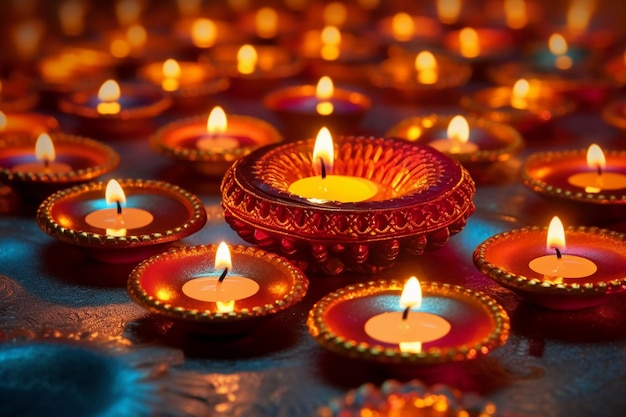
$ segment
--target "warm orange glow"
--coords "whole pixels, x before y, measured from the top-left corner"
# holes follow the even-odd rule
[[[567,13],[567,28],[572,32],[578,34],[583,33],[587,28],[595,7],[595,0],[572,0]]]
[[[548,44],[549,44],[549,48],[550,52],[554,55],[562,55],[567,53],[568,47],[567,42],[561,34],[555,33],[550,36]]]
[[[177,7],[178,11],[181,16],[188,16],[186,17],[196,16],[200,13],[202,4],[202,0],[177,0]]]
[[[380,1],[381,0],[357,0],[357,2],[363,9],[370,10],[374,9],[379,5]]]
[[[85,4],[80,0],[65,0],[59,5],[58,14],[61,27],[64,33],[71,36],[80,35],[84,29],[84,16],[86,12]]]
[[[214,45],[217,37],[217,28],[215,24],[212,20],[204,18],[199,18],[194,21],[191,28],[191,33],[192,41],[195,46],[202,48],[206,48],[210,47]]]
[[[400,306],[403,308],[420,308],[422,301],[422,293],[420,284],[417,278],[413,276],[409,278],[405,285],[401,294],[400,301]]]
[[[231,256],[229,249],[226,243],[222,241],[218,246],[216,251],[215,262],[215,270],[222,270],[225,268],[232,269],[232,265]]]
[[[327,127],[322,127],[318,133],[315,142],[313,152],[313,160],[314,165],[320,167],[319,172],[321,172],[321,166],[320,161],[323,161],[327,173],[331,173],[333,168],[334,160],[334,147],[332,137]]]
[[[116,16],[118,21],[121,26],[129,26],[138,22],[142,11],[142,7],[141,0],[118,0],[115,6],[115,10]]]
[[[423,84],[435,84],[438,79],[438,67],[437,62],[434,56],[431,52],[427,51],[423,51],[416,55],[415,64],[415,68],[417,72],[418,83],[419,82]]]
[[[121,107],[117,101],[120,97],[121,93],[119,85],[115,80],[109,79],[102,84],[98,92],[98,98],[100,102],[97,107],[97,111],[101,114],[115,114],[120,112]]]
[[[169,289],[165,288],[158,288],[156,292],[156,297],[161,301],[168,301],[172,299],[174,294]]]
[[[329,115],[334,111],[334,107],[332,103],[328,101],[323,101],[329,99],[333,96],[334,92],[334,86],[331,78],[327,76],[321,77],[316,86],[316,98],[321,101],[316,105],[316,110],[318,114],[325,115]]]
[[[229,313],[233,311],[234,311],[235,304],[235,300],[232,300],[228,301],[216,301],[216,307],[218,312],[223,313]]]
[[[133,24],[127,29],[126,36],[129,43],[133,49],[137,50],[142,48],[145,44],[147,40],[147,34],[146,30],[142,25],[138,24]]]
[[[283,3],[284,1],[286,7],[292,10],[300,11],[303,10],[307,6],[308,0],[283,0]]]
[[[56,158],[54,145],[50,137],[47,133],[41,133],[37,139],[35,147],[35,156],[38,161],[42,161],[53,162]]]
[[[227,117],[222,107],[217,106],[212,109],[209,115],[207,121],[207,132],[210,134],[217,134],[222,133],[226,131],[228,126]]]
[[[277,32],[278,22],[278,14],[273,8],[269,7],[262,7],[256,12],[255,17],[255,23],[256,31],[259,37],[264,38],[271,38],[275,36]]]
[[[126,40],[122,39],[114,39],[111,43],[110,47],[110,51],[111,55],[117,58],[122,58],[127,57],[130,53],[131,46]]]
[[[122,204],[126,202],[126,197],[122,187],[116,179],[112,179],[108,181],[105,192],[105,199],[107,204],[121,203]]]
[[[598,170],[603,170],[606,165],[606,159],[604,154],[601,148],[597,144],[593,144],[589,146],[586,156],[587,165],[591,168]]]
[[[7,122],[7,118],[4,112],[0,111],[0,131],[4,131],[6,129],[8,121]]]
[[[422,350],[422,343],[418,341],[414,342],[400,342],[399,344],[399,348],[401,352],[414,353],[420,353]]]
[[[39,45],[44,29],[41,23],[35,19],[31,19],[18,24],[14,29],[13,34],[14,42],[19,56],[24,59],[29,59],[33,57],[38,53]]]
[[[447,129],[447,133],[448,139],[458,143],[466,143],[469,139],[470,130],[469,125],[465,117],[458,115],[451,119]]]
[[[254,72],[257,64],[258,56],[257,52],[252,45],[246,44],[241,47],[238,51],[237,56],[237,65],[238,71],[242,74],[250,74]]]
[[[325,25],[331,25],[340,27],[345,23],[347,15],[347,9],[345,5],[341,2],[331,2],[326,5],[323,12],[323,18]]]
[[[340,54],[341,34],[338,28],[334,26],[325,26],[321,32],[320,37],[321,37],[322,45],[320,52],[321,57],[326,60],[336,60]]]
[[[512,89],[511,102],[511,106],[518,109],[524,109],[528,107],[528,100],[530,89],[530,85],[528,81],[524,79],[517,80]]]
[[[547,248],[551,250],[558,249],[561,251],[565,251],[566,245],[564,227],[560,219],[556,215],[551,221],[548,228],[547,241]]]
[[[161,85],[164,91],[176,91],[179,87],[179,80],[181,73],[180,64],[174,59],[167,59],[162,66],[162,71],[163,79]]]
[[[394,15],[392,19],[392,33],[394,38],[399,41],[405,41],[409,40],[413,37],[415,30],[415,26],[413,18],[408,14],[404,12],[399,12]]]
[[[437,0],[436,6],[437,8],[437,12],[440,22],[448,24],[455,23],[458,19],[460,15],[462,3],[461,0]]]
[[[520,29],[524,27],[528,24],[528,20],[526,4],[525,0],[504,0],[504,6],[505,16],[506,22],[508,27],[512,29]]]
[[[476,57],[480,54],[480,47],[479,38],[477,33],[474,29],[469,27],[464,27],[459,33],[459,48],[461,55],[467,58],[471,58]]]

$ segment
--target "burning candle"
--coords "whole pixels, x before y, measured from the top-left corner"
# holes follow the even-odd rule
[[[246,44],[241,46],[237,53],[237,68],[240,74],[250,74],[254,73],[256,68],[258,59],[258,55],[256,49],[252,45]]]
[[[587,166],[594,171],[574,174],[568,177],[568,183],[575,186],[584,188],[587,193],[599,193],[605,190],[616,190],[626,188],[626,175],[618,173],[608,172],[604,172],[606,165],[606,158],[601,148],[597,144],[593,144],[588,148],[586,156]]]
[[[334,109],[334,104],[328,99],[332,98],[334,91],[334,86],[331,79],[326,76],[321,77],[316,86],[316,97],[318,101],[315,108],[316,112],[321,115],[328,115],[333,113]]]
[[[445,336],[450,332],[451,326],[449,322],[440,316],[430,313],[420,311],[411,313],[410,309],[419,309],[422,301],[422,293],[420,284],[416,277],[411,277],[405,285],[399,300],[400,307],[405,311],[401,312],[387,312],[376,315],[368,319],[365,324],[364,329],[368,336],[385,343],[398,344],[401,351],[419,353],[422,349],[422,343],[435,341]]]
[[[38,136],[35,146],[35,155],[37,162],[30,162],[18,164],[12,168],[12,172],[25,172],[51,174],[56,174],[68,172],[72,170],[71,166],[67,164],[59,162],[55,162],[55,149],[51,138],[47,133],[43,133]]]
[[[474,58],[479,56],[481,52],[480,40],[478,34],[474,29],[469,27],[465,27],[459,31],[458,35],[459,51],[462,56],[466,58]]]
[[[395,14],[392,18],[392,34],[395,40],[400,41],[407,41],[413,38],[415,31],[415,26],[413,18],[407,13],[403,12],[400,12]]]
[[[112,179],[107,184],[105,192],[105,200],[107,205],[114,205],[117,207],[96,210],[86,215],[85,222],[94,227],[105,229],[107,235],[116,236],[126,236],[127,230],[140,228],[149,225],[153,220],[153,215],[146,210],[142,209],[129,207],[123,208],[126,203],[126,196],[121,186],[117,181]]]
[[[464,116],[458,115],[451,119],[447,129],[447,139],[439,139],[429,142],[429,145],[444,153],[457,154],[466,154],[478,151],[478,145],[469,141],[470,128],[468,123]]]
[[[215,23],[211,20],[206,18],[198,18],[192,23],[191,28],[191,38],[194,45],[200,48],[208,48],[214,45],[216,41],[217,37],[217,27]]]
[[[234,305],[236,301],[251,297],[259,291],[260,287],[256,281],[245,276],[235,275],[231,272],[233,268],[229,249],[225,242],[221,242],[217,249],[215,259],[215,275],[193,278],[184,283],[182,287],[182,291],[186,296],[196,300],[216,303],[217,310],[220,312],[229,312],[234,310]]]
[[[512,89],[511,96],[511,107],[522,110],[528,108],[528,97],[530,89],[530,86],[527,80],[523,79],[519,79],[514,85]]]
[[[180,79],[181,69],[179,63],[174,59],[168,59],[163,62],[162,69],[162,76],[163,76],[161,84],[163,90],[168,91],[173,91],[178,90],[180,82],[179,79]]]
[[[207,135],[204,136],[198,139],[196,143],[199,149],[203,149],[217,151],[222,151],[235,149],[241,145],[241,138],[228,134],[228,120],[224,111],[220,106],[216,106],[211,111],[207,120]]]
[[[561,34],[555,33],[550,36],[548,43],[549,49],[552,55],[553,63],[554,67],[561,70],[565,70],[569,69],[573,66],[573,62],[572,58],[568,54],[568,45],[566,40]]]
[[[597,271],[597,267],[594,262],[583,257],[565,254],[566,248],[565,234],[563,225],[559,218],[555,216],[551,221],[548,229],[547,238],[547,249],[555,252],[555,254],[542,256],[531,260],[528,265],[532,270],[546,277],[559,279],[566,278],[581,278],[593,275]]]
[[[338,59],[340,55],[341,51],[341,43],[342,37],[340,32],[338,28],[334,26],[325,26],[320,33],[320,38],[322,46],[319,52],[321,58],[328,61],[333,61]]]
[[[423,51],[416,55],[415,64],[415,69],[417,73],[417,79],[419,83],[429,85],[437,83],[438,79],[438,66],[435,57],[431,52],[427,51]]]
[[[119,85],[115,80],[109,79],[103,83],[99,89],[97,94],[99,102],[97,105],[97,112],[102,115],[107,114],[118,114],[121,110],[121,106],[118,100],[120,99],[121,93]]]
[[[277,11],[270,7],[261,7],[255,14],[255,27],[257,35],[261,38],[268,39],[272,38],[277,35],[278,21],[278,16]]]
[[[447,24],[452,24],[456,23],[459,18],[461,12],[462,4],[461,0],[437,0],[436,4],[437,14],[441,22]]]
[[[332,175],[334,159],[334,146],[329,130],[324,127],[319,132],[316,138],[313,153],[313,165],[320,175],[298,179],[288,187],[288,191],[314,202],[323,203],[329,201],[336,201],[344,203],[365,201],[375,196],[378,192],[378,186],[373,182],[364,178],[341,175]]]

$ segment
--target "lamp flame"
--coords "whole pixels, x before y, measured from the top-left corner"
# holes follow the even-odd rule
[[[174,59],[168,59],[163,63],[162,70],[163,76],[167,78],[179,78],[181,71],[179,63]]]
[[[347,15],[347,9],[345,5],[341,2],[335,1],[336,2],[331,2],[326,5],[323,11],[323,19],[326,25],[342,26],[345,23]]]
[[[117,101],[120,97],[121,93],[119,85],[115,80],[109,79],[102,84],[98,92],[98,99],[103,102],[113,102]]]
[[[313,151],[313,163],[319,170],[321,173],[321,165],[320,161],[322,161],[327,172],[332,172],[334,161],[334,147],[332,137],[327,127],[322,127],[319,132],[316,138]]]
[[[416,57],[414,65],[417,72],[418,81],[423,84],[433,84],[437,82],[438,78],[438,67],[437,62],[434,56],[431,52],[427,51],[421,51]]]
[[[478,34],[475,29],[468,27],[464,27],[459,33],[459,50],[462,56],[469,58],[477,57],[480,53],[480,46]]]
[[[564,227],[558,216],[554,216],[551,221],[548,228],[547,241],[547,248],[551,250],[555,250],[564,251],[566,247]]]
[[[595,6],[594,0],[573,0],[571,3],[567,13],[567,28],[572,32],[578,34],[583,33],[588,26]]]
[[[333,113],[334,109],[334,105],[330,101],[326,101],[333,96],[334,92],[334,86],[331,78],[327,76],[321,77],[316,86],[316,97],[319,101],[316,105],[316,110],[318,114],[323,115],[328,115]]]
[[[550,36],[548,43],[550,52],[554,55],[563,55],[567,53],[568,49],[567,41],[565,39],[560,33],[555,33]]]
[[[505,17],[508,27],[512,29],[520,29],[526,26],[528,22],[527,8],[526,5],[525,0],[504,0],[504,5]]]
[[[320,52],[322,58],[329,61],[336,60],[340,54],[341,34],[338,28],[334,26],[325,26],[322,30],[320,34],[322,45]]]
[[[232,270],[232,264],[231,255],[228,247],[226,243],[222,241],[218,246],[216,253],[215,260],[215,270],[221,270],[227,268]]]
[[[451,119],[447,129],[447,138],[457,143],[464,143],[469,140],[470,130],[469,125],[465,117],[458,115]]]
[[[215,24],[212,20],[205,18],[199,18],[194,21],[191,28],[191,33],[192,41],[195,46],[202,48],[207,48],[213,46],[216,40],[217,36],[217,28]]]
[[[249,74],[254,73],[258,58],[257,50],[250,44],[246,44],[241,46],[237,53],[237,63],[238,71],[243,74]]]
[[[392,26],[392,31],[393,37],[397,40],[401,41],[405,41],[409,40],[413,37],[415,30],[415,24],[413,18],[408,14],[404,12],[399,12],[394,15],[391,22]]]
[[[0,131],[4,131],[6,129],[8,122],[7,118],[4,112],[0,111]]]
[[[528,107],[528,103],[527,101],[529,94],[530,90],[530,86],[529,82],[525,79],[517,80],[512,89],[511,106],[518,109],[524,109]]]
[[[132,48],[137,49],[135,50],[142,48],[145,44],[147,40],[147,33],[145,28],[140,24],[133,24],[127,29],[126,36],[127,39]]]
[[[37,139],[35,146],[35,156],[38,161],[53,162],[56,156],[55,153],[55,149],[52,141],[50,137],[47,133],[41,133]]]
[[[255,17],[255,25],[258,36],[262,38],[271,38],[275,36],[277,31],[278,23],[278,14],[273,8],[269,7],[262,7],[256,12]]]
[[[120,203],[126,203],[126,197],[122,187],[116,179],[111,179],[107,184],[105,192],[105,199],[107,204]]]
[[[439,19],[442,23],[450,24],[454,23],[458,20],[461,10],[461,0],[437,0],[436,6]]]
[[[601,148],[597,144],[593,144],[589,146],[586,156],[587,165],[591,168],[594,168],[600,172],[605,168],[606,164],[606,159],[604,154]]]
[[[405,309],[410,308],[420,308],[422,301],[422,293],[420,284],[417,278],[413,276],[409,278],[405,285],[401,294],[400,301],[400,306]]]
[[[227,117],[224,110],[221,106],[215,106],[210,113],[207,120],[207,132],[210,134],[217,134],[222,133],[226,131],[228,126]]]

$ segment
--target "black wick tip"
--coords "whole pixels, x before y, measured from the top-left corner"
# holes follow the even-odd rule
[[[561,259],[562,257],[562,255],[560,249],[555,247],[554,250],[555,248],[557,259]]]
[[[409,312],[411,307],[409,305],[408,308],[407,306],[403,312],[402,316],[402,320],[406,320],[408,317]]]
[[[603,172],[602,168],[603,167],[598,164],[596,167],[597,175],[600,176],[601,176]]]
[[[228,273],[228,267],[225,267],[218,280],[219,283],[223,282]]]
[[[43,161],[43,163],[45,168],[49,168],[50,164],[50,160],[48,158],[44,158]]]
[[[322,179],[326,178],[326,169],[325,164],[323,158],[320,157],[321,169],[321,175]]]
[[[120,202],[118,201],[116,201],[117,210],[117,214],[120,215],[122,214],[122,207]]]

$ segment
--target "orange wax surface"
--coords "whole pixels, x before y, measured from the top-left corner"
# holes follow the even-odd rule
[[[604,190],[614,190],[626,188],[626,175],[620,174],[618,173],[604,172],[600,175],[595,172],[586,172],[572,175],[568,178],[568,183],[578,187],[584,188],[586,192],[593,193],[598,193]]]
[[[443,153],[454,154],[472,153],[477,151],[479,149],[478,145],[472,142],[456,142],[452,140],[448,139],[438,139],[427,143],[428,145],[434,148]]]
[[[72,170],[71,166],[67,164],[58,162],[51,162],[46,166],[43,162],[39,161],[35,161],[16,165],[12,169],[13,172],[31,173],[54,174],[64,173],[68,172]]]
[[[118,214],[116,208],[110,208],[95,211],[90,213],[85,217],[85,221],[91,226],[112,231],[117,235],[116,231],[140,228],[150,224],[153,220],[153,215],[149,212],[145,210],[136,208],[123,208],[122,213]]]
[[[367,179],[356,177],[337,175],[328,175],[324,178],[317,176],[309,177],[300,179],[294,182],[288,187],[288,191],[301,197],[320,202],[331,201],[336,201],[344,203],[365,201],[375,196],[378,192],[378,186],[373,182]]]
[[[364,329],[367,334],[374,339],[382,342],[396,344],[407,342],[420,342],[424,343],[434,341],[440,339],[449,333],[451,329],[450,323],[443,318],[437,315],[418,311],[419,312],[409,312],[406,320],[402,320],[403,312],[387,312],[376,315],[367,320]]]
[[[548,255],[536,258],[529,262],[529,267],[534,271],[547,277],[574,278],[583,278],[594,274],[597,270],[597,266],[591,260],[578,256],[563,254],[560,260],[556,255]]]
[[[202,277],[189,280],[182,287],[182,292],[189,297],[200,301],[217,302],[226,302],[244,299],[252,296],[258,292],[260,288],[258,283],[251,279],[241,276],[232,276],[228,275],[220,284],[218,276],[210,277]]]

